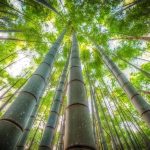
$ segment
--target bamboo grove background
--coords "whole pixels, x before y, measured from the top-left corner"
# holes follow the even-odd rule
[[[150,131],[149,127],[150,121],[150,40],[149,34],[150,24],[150,2],[147,0],[112,0],[108,1],[98,0],[79,0],[75,1],[71,0],[59,0],[55,1],[51,0],[1,0],[0,3],[0,118],[0,149],[29,149],[33,150],[40,149],[72,149],[75,144],[80,145],[89,149],[122,149],[128,149],[141,150],[150,149]],[[12,133],[12,126],[10,122],[14,122],[17,127],[13,128],[14,133]]]

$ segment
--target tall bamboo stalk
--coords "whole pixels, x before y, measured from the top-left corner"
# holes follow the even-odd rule
[[[90,93],[92,102],[91,106],[92,105],[94,109],[95,107],[96,118],[98,122],[98,126],[100,134],[100,138],[101,144],[103,150],[108,150],[107,144],[106,141],[103,130],[101,122],[98,111],[98,105],[96,101],[95,95],[93,90],[92,85],[89,74],[88,70],[86,68],[86,75],[89,83],[90,89]]]
[[[37,115],[39,103],[40,101],[35,105],[35,106],[31,115],[28,122],[27,126],[26,126],[22,135],[17,145],[17,150],[23,150],[25,146],[26,142],[27,139],[32,126],[33,126],[33,124]],[[40,108],[39,109],[40,111]]]
[[[20,139],[18,143],[17,144],[17,150],[23,150],[25,146],[29,133],[36,119],[38,112],[41,108],[44,102],[43,100],[41,104],[41,106],[40,103],[40,101],[35,105],[30,117],[28,122]],[[43,89],[43,94],[44,92],[48,93],[49,92],[45,89]],[[51,77],[52,75],[50,75],[49,80],[51,80]],[[40,98],[42,98],[42,94],[43,95],[42,93]],[[53,74],[56,72],[54,70]],[[50,86],[49,84],[47,88]],[[40,106],[40,107],[39,108],[39,104]]]
[[[108,89],[103,79],[101,78],[103,77],[100,77],[102,84],[101,88],[99,85],[99,89],[100,89],[103,87],[104,86],[107,90],[108,92],[107,92],[111,99],[114,99],[109,92]],[[117,127],[119,128],[119,132],[120,131],[124,141],[125,141],[125,145],[127,146],[127,149],[129,149],[129,144],[127,142],[126,137],[125,139],[124,134],[121,129],[120,126]],[[114,117],[114,121],[117,122],[118,126],[120,124],[119,123],[118,120]],[[113,112],[111,105],[109,105],[110,109],[111,109],[114,116],[115,116],[115,114]],[[90,82],[90,86],[94,84],[91,84],[91,81],[88,79]],[[96,97],[95,96],[95,95],[93,92],[93,97]],[[96,104],[95,105],[95,109],[97,106],[97,104]],[[97,112],[97,117],[99,115]],[[101,91],[101,95],[102,93],[102,91],[100,90]],[[101,129],[102,131],[102,126]],[[120,138],[119,135],[118,137]],[[95,104],[96,102],[95,100]],[[100,124],[99,126],[101,126]],[[95,76],[94,75],[94,77],[95,77]],[[95,80],[96,82],[96,79]],[[91,88],[91,90],[92,90],[92,89]],[[96,98],[94,98],[94,99],[95,99]],[[97,108],[97,109],[98,109],[99,108]],[[99,119],[98,118],[98,120],[99,120]],[[102,139],[103,139],[103,138],[102,137]],[[123,146],[123,148],[124,148],[124,147]]]
[[[134,105],[137,109],[140,114],[143,118],[148,124],[150,127],[150,106],[145,100],[136,90],[133,86],[128,80],[125,76],[119,69],[116,65],[104,52],[99,46],[96,47],[98,48],[100,55],[101,55],[104,62],[108,68],[112,73],[115,77],[120,85]]]
[[[95,128],[96,134],[97,140],[96,138],[97,145],[97,149],[101,149],[102,148],[101,139],[100,141],[101,138],[99,130],[98,123],[96,119],[95,109],[94,111],[94,116]],[[93,106],[94,108],[94,104],[92,102]]]
[[[106,89],[109,96],[113,101],[115,106],[119,113],[120,118],[121,116],[121,112],[122,113],[116,104],[114,98],[116,97],[113,97],[108,89],[110,88],[108,87],[107,87],[105,82],[104,81],[102,77],[101,80],[103,84]],[[120,131],[122,136],[125,143],[125,146],[128,148],[126,149],[130,149],[130,147],[125,137],[123,132],[120,127],[121,126],[118,126],[118,127]],[[119,125],[119,124],[118,120],[114,117],[114,119],[118,124]],[[111,105],[109,105],[110,107],[111,109]],[[132,141],[132,139],[129,140]],[[113,113],[114,114],[115,117],[115,114]],[[112,111],[113,112],[113,109]],[[121,119],[122,119],[123,118],[121,118]],[[124,123],[124,122],[123,121],[123,123]]]
[[[131,63],[125,59],[123,58],[119,55],[117,55],[112,53],[112,55],[123,61],[133,67],[140,71],[142,72],[140,73],[142,73],[149,78],[150,78],[150,73],[144,70],[139,67],[138,67],[135,65]]]
[[[85,86],[82,75],[81,66],[79,55],[79,50],[75,33],[73,33],[72,40],[72,45],[70,63],[70,68],[68,86],[68,105],[66,109],[66,115],[64,144],[64,148],[65,150],[76,149],[80,149],[80,150],[84,149],[88,149],[95,150],[95,146],[93,134],[90,117],[88,105],[86,99],[87,99],[86,95]]]
[[[68,59],[61,75],[59,83],[57,88],[56,93],[54,97],[53,102],[50,113],[48,119],[46,127],[44,131],[43,138],[42,136],[41,142],[39,148],[41,150],[53,149],[52,148],[52,144],[54,137],[55,131],[57,124],[59,116],[60,108],[61,110],[62,104],[63,94],[65,86],[65,82],[67,74],[68,67],[69,61],[69,57],[68,55]]]
[[[143,1],[144,0],[135,0],[135,1],[125,6],[120,10],[115,13],[116,14],[117,14],[124,11],[125,10],[126,10],[133,6],[138,4],[139,3]]]
[[[116,121],[112,118],[111,114],[113,113],[109,112],[113,110],[109,109],[112,107],[109,105],[109,102],[107,105],[106,100],[107,98],[107,102],[108,100],[107,96],[106,98],[105,100],[105,96],[101,89],[101,87],[99,87],[100,89],[100,94],[102,95],[104,104],[107,109],[110,120],[112,124],[112,126],[114,130],[116,135],[115,139],[117,144],[117,148],[121,149],[122,150],[124,149],[123,146],[122,142],[119,136],[119,131],[121,130],[117,130],[116,126],[114,121]]]
[[[41,131],[40,126],[40,125],[44,123],[44,119],[43,119],[47,111],[48,107],[47,105],[45,109],[43,112],[42,116],[40,117],[38,125],[31,140],[30,142],[29,140],[29,145],[27,149],[30,150],[31,150],[32,147],[35,141],[37,133],[39,132],[40,129]]]
[[[113,145],[112,149],[114,147],[116,149],[117,149],[117,145],[116,141],[114,137],[114,133],[113,133],[110,123],[110,121],[109,121],[105,111],[102,105],[100,98],[97,93],[95,89],[94,90],[94,94],[99,104],[101,110],[105,119],[107,128],[108,128],[110,135],[109,133],[111,140],[111,141]],[[103,99],[103,95],[101,95],[102,100]]]
[[[94,111],[93,101],[92,96],[90,102],[91,106],[92,118],[93,133],[94,135],[94,140],[96,145],[96,149],[98,149],[99,145],[98,144],[98,138],[96,132],[96,125]],[[90,95],[91,97],[91,94]]]
[[[126,132],[128,136],[127,140],[129,141],[130,145],[127,144],[129,143],[127,143],[125,138],[124,137],[124,132],[123,134],[121,129],[120,132],[121,130],[121,134],[125,142],[126,147],[127,145],[127,149],[128,149],[132,148],[128,146],[132,146],[134,150],[135,149],[141,149],[143,147],[144,149],[145,145],[147,148],[149,144],[145,142],[147,142],[147,138],[146,141],[145,138],[143,134],[144,133],[140,134],[140,136],[136,136],[138,135],[136,134],[131,130],[132,131],[128,131],[130,128],[130,126],[128,127],[127,128],[123,120],[121,115],[123,112],[124,111],[120,108],[118,108],[118,104],[120,104],[120,103],[114,95],[112,96],[110,92],[109,93],[110,87],[108,86],[106,86],[106,84],[102,78],[100,76],[100,78],[102,82],[102,86],[104,85],[106,88],[108,94],[111,98],[113,100],[118,112],[119,112],[119,116],[121,117],[121,120],[125,128]],[[145,140],[144,146],[139,139],[139,137],[142,136],[140,137],[144,138],[144,142]],[[138,128],[136,126],[135,126],[137,130],[139,127],[138,125]],[[126,120],[128,120],[129,116],[128,116]],[[133,125],[135,125],[135,123],[134,121]],[[91,83],[90,85],[92,85]],[[99,89],[101,89],[100,87]],[[130,116],[132,116],[131,114]]]
[[[34,73],[30,78],[27,83],[18,96],[11,106],[8,109],[0,121],[0,143],[1,149],[3,149],[12,150],[15,146],[26,125],[31,114],[36,104],[40,100],[39,96],[40,97],[42,93],[42,91],[45,87],[48,78],[51,73],[52,68],[55,57],[58,51],[58,49],[60,45],[66,31],[67,30],[64,30],[45,57],[43,61],[39,66]]]
[[[131,121],[136,129],[139,131],[140,135],[141,136],[137,136],[137,134],[136,134],[131,130],[129,133],[128,129],[129,131],[130,127],[128,124],[126,125],[125,124],[123,120],[124,116],[123,118],[121,115],[123,112],[122,108],[120,107],[119,109],[118,106],[120,103],[120,101],[122,101],[121,97],[119,102],[117,98],[115,95],[112,96],[109,91],[110,89],[110,87],[108,86],[106,86],[106,84],[102,78],[100,77],[101,80],[103,84],[101,85],[104,85],[106,88],[108,95],[110,95],[110,96],[113,101],[115,105],[117,110],[118,110],[119,114],[120,117],[125,128],[126,132],[128,136],[129,142],[133,147],[133,149],[139,149],[143,148],[141,147],[142,145],[145,146],[142,144],[141,143],[138,137],[142,136],[140,137],[145,140],[143,141],[147,144],[144,145],[147,147],[149,147],[149,142],[148,142],[149,140],[145,134],[142,130],[140,131],[138,130],[141,129],[138,123],[134,117],[133,116],[131,112],[131,110],[129,110],[126,108],[125,113],[128,110],[128,111],[130,114],[131,115],[127,116],[126,120],[127,120],[132,116],[134,118],[134,122],[132,121]],[[128,147],[128,144],[125,138],[124,137],[124,133],[123,135],[122,130],[120,130],[121,132],[121,134],[125,142],[125,144],[127,147],[127,149],[130,149],[130,147]],[[128,126],[128,128],[126,127],[127,126]],[[141,132],[142,131],[142,134]]]
[[[150,141],[149,137],[148,137],[140,126],[139,123],[134,116],[134,114],[132,114],[130,110],[127,108],[126,107],[126,111],[123,110],[121,106],[123,106],[119,104],[121,103],[118,103],[120,108],[120,111],[125,114],[123,115],[127,117],[126,118],[130,120],[130,122],[135,122],[133,123],[134,125],[134,126],[139,132],[141,136],[144,141],[146,146],[150,148]],[[118,100],[117,98],[117,102],[119,102],[120,102],[124,105],[125,104],[121,98],[119,98],[119,101]]]
[[[107,144],[106,141],[103,130],[101,122],[98,111],[97,102],[96,102],[94,93],[91,87],[92,92],[91,90],[92,94],[91,92],[93,98],[93,102],[95,107],[96,114],[96,118],[98,122],[99,132],[100,130],[101,143],[103,150],[108,150]]]
[[[124,36],[122,37],[109,39],[112,40],[141,40],[150,42],[150,37],[142,36],[143,37],[137,36]]]
[[[64,141],[63,140],[65,128],[65,114],[64,112],[62,123],[60,134],[60,139],[58,145],[58,150],[63,150],[64,148]]]

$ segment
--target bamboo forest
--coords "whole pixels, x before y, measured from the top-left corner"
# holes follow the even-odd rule
[[[0,150],[150,150],[150,0],[0,0]]]

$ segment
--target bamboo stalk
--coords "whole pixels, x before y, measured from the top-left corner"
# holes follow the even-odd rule
[[[8,109],[5,113],[0,121],[0,144],[2,149],[12,150],[14,148],[18,141],[24,129],[33,110],[35,105],[37,104],[40,99],[41,93],[42,95],[42,90],[45,88],[48,78],[51,73],[52,68],[55,57],[58,51],[58,49],[60,45],[66,31],[67,30],[64,30],[45,57],[43,61],[39,66],[34,73],[30,78],[16,99],[13,103]]]
[[[43,150],[52,149],[52,144],[54,137],[55,131],[57,124],[60,110],[62,106],[63,92],[64,92],[65,82],[67,74],[67,70],[69,62],[69,57],[68,55],[68,59],[61,75],[60,80],[58,86],[56,90],[56,93],[53,100],[53,104],[52,104],[50,112],[47,123],[45,130],[40,143],[39,149]]]
[[[145,100],[136,90],[128,80],[125,76],[119,69],[115,64],[104,52],[98,45],[97,47],[99,51],[100,56],[101,55],[104,62],[108,68],[112,73],[115,77],[120,85],[127,95],[137,109],[140,114],[143,118],[148,124],[149,126],[150,124],[150,106]]]
[[[79,55],[79,50],[75,33],[73,33],[72,40],[71,58],[70,61],[70,68],[68,86],[68,105],[66,109],[66,120],[65,127],[64,148],[65,150],[76,149],[87,149],[96,150],[95,146],[93,134],[90,117],[89,110],[86,99],[86,93],[82,75],[81,66]]]
[[[102,149],[104,150],[108,150],[107,144],[106,141],[103,130],[102,126],[98,112],[98,106],[97,105],[99,104],[96,103],[95,96],[94,92],[92,88],[92,84],[89,76],[89,73],[87,71],[89,70],[86,69],[86,75],[89,83],[90,89],[91,101],[93,101],[91,105],[92,105],[93,108],[94,106],[96,113],[96,118],[98,122],[98,125],[100,133],[101,141]]]

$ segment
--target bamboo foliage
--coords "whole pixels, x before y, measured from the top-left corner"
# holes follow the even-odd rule
[[[47,82],[48,78],[51,73],[52,68],[55,57],[58,51],[58,49],[60,45],[66,31],[66,29],[65,29],[54,44],[53,45],[50,50],[45,57],[43,61],[36,70],[30,78],[14,102],[8,109],[0,121],[0,144],[2,149],[12,150],[17,143],[18,140],[24,129],[33,110],[36,103],[38,103],[40,97]]]
[[[68,59],[61,75],[59,83],[57,88],[56,93],[54,97],[52,106],[50,112],[47,123],[46,127],[44,131],[43,138],[42,136],[41,142],[39,148],[39,149],[43,150],[52,149],[52,144],[54,137],[55,131],[57,124],[59,116],[59,113],[62,106],[62,102],[65,85],[65,82],[67,75],[68,66],[69,62],[69,57],[68,55]]]
[[[102,58],[104,62],[108,68],[112,73],[115,77],[120,85],[134,105],[135,106],[142,117],[148,124],[149,126],[150,124],[150,106],[144,99],[136,90],[128,80],[125,76],[119,69],[116,65],[104,52],[101,48],[97,46],[99,52],[102,57]]]
[[[59,13],[51,4],[44,0],[33,0],[39,3],[53,11],[57,14],[60,15]]]
[[[73,149],[96,149],[95,146],[93,134],[90,117],[89,110],[86,99],[86,93],[82,75],[81,66],[79,55],[79,50],[75,33],[73,33],[72,40],[72,45],[70,63],[70,68],[68,86],[68,105],[66,109],[66,117],[65,128],[64,145],[64,149],[68,149],[66,150]]]

